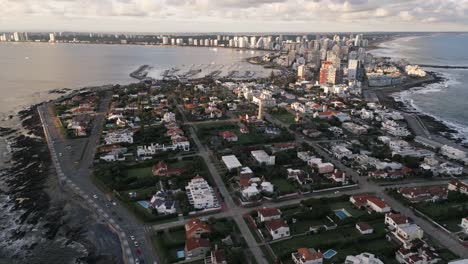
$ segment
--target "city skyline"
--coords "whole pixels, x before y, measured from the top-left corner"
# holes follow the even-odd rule
[[[79,0],[47,0],[39,2],[30,0],[16,1],[0,0],[0,8],[4,11],[1,20],[3,31],[69,31],[92,32],[250,32],[380,32],[411,31],[468,31],[468,19],[465,15],[468,10],[468,1],[425,1],[415,0],[407,1],[341,0],[316,0],[312,1],[294,0],[264,0],[258,1],[230,0],[226,1],[198,0],[157,1],[145,0],[103,0],[99,1]]]

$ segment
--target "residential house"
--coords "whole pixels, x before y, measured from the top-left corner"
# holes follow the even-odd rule
[[[275,208],[262,208],[258,210],[258,218],[260,221],[261,222],[266,222],[274,220],[281,219],[281,212],[279,209]]]
[[[230,131],[222,131],[224,132],[220,132],[220,135],[223,139],[224,140],[228,142],[236,142],[238,141],[238,137],[237,136],[234,132]]]
[[[271,221],[265,222],[265,226],[267,230],[271,236],[273,240],[289,237],[290,235],[290,229],[287,223],[284,221],[280,219],[276,219]]]
[[[355,226],[358,231],[362,234],[364,235],[368,234],[372,234],[374,231],[374,229],[368,223],[364,222],[357,222]]]
[[[178,176],[185,172],[185,169],[180,168],[169,168],[165,161],[160,161],[152,167],[152,174],[155,176],[169,177],[172,176]]]
[[[386,214],[385,215],[385,222],[384,222],[391,230],[395,230],[399,227],[409,225],[410,223],[408,217],[398,213],[388,213]]]
[[[191,218],[185,225],[186,238],[200,238],[205,235],[207,235],[211,233],[211,226],[198,218]]]
[[[200,238],[189,238],[186,240],[185,247],[185,258],[187,259],[191,259],[204,258],[206,254],[210,251],[210,243],[208,239]]]
[[[212,250],[210,254],[210,261],[212,262],[206,262],[205,260],[205,264],[209,264],[207,263],[214,264],[228,264],[226,254],[224,250],[222,249],[214,249],[216,250]]]
[[[448,191],[447,187],[439,185],[435,185],[433,186],[428,186],[410,187],[406,187],[398,189],[398,192],[404,197],[413,203],[424,202],[435,202],[435,201],[447,199]]]
[[[349,159],[351,158],[353,153],[348,149],[344,146],[340,145],[337,145],[332,147],[332,152],[334,156],[338,159],[348,158]]]
[[[414,241],[412,240],[422,239],[424,234],[423,230],[417,225],[415,224],[411,224],[407,225],[399,226],[391,233],[395,239],[401,243],[404,248],[409,249],[413,246],[412,242]]]
[[[319,251],[311,250],[307,248],[299,248],[296,252],[292,253],[292,259],[295,264],[322,264],[323,262],[323,255],[324,254]]]
[[[170,214],[175,214],[176,212],[176,204],[174,200],[170,197],[170,194],[164,191],[159,191],[151,198],[150,203],[150,207],[156,209],[159,215],[160,214],[165,214],[163,215]]]
[[[453,180],[449,182],[448,186],[448,190],[453,191],[459,192],[463,194],[468,195],[468,183],[463,182],[459,180]]]
[[[259,164],[264,165],[271,166],[275,165],[275,156],[270,156],[263,150],[254,150],[256,151],[251,151],[251,154],[253,157]]]
[[[365,194],[361,194],[355,195],[350,197],[350,202],[354,204],[356,207],[361,208],[368,208],[372,211],[374,211],[378,213],[385,213],[390,212],[391,208],[381,199],[377,197],[370,194],[364,193]]]
[[[345,260],[344,264],[384,264],[384,262],[379,259],[372,254],[368,253],[361,253],[361,254],[354,256],[347,256]]]

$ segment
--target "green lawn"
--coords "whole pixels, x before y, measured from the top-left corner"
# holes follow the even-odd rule
[[[294,193],[298,191],[294,184],[293,184],[286,179],[282,178],[274,178],[276,179],[272,179],[271,182],[280,193],[280,195],[288,194],[290,193]]]
[[[149,167],[134,168],[130,168],[124,171],[124,175],[128,177],[144,178],[153,176],[152,171],[152,166],[147,166]]]
[[[344,202],[339,202],[331,203],[330,206],[331,209],[334,210],[340,209],[344,209],[353,216],[353,217],[358,218],[364,215],[365,215],[365,211],[361,210],[358,209],[351,204],[351,202],[347,201],[342,201]]]
[[[282,111],[280,112],[273,112],[271,113],[273,117],[286,124],[290,125],[295,123],[295,118],[294,114],[291,113],[286,111]]]
[[[357,255],[363,252],[369,252],[377,255],[386,263],[395,263],[394,258],[394,253],[398,247],[385,239],[385,235],[379,231],[372,235],[361,235],[353,225],[351,226],[339,227],[335,230],[327,231],[318,234],[299,236],[279,242],[271,244],[272,249],[280,259],[286,263],[290,263],[290,253],[301,247],[320,249],[323,252],[329,249],[337,250],[338,254],[329,260],[325,260],[325,263],[343,263],[347,255]],[[380,227],[375,227],[376,229],[380,229]]]

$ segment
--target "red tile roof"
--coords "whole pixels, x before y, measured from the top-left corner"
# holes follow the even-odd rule
[[[367,198],[367,201],[371,203],[372,203],[380,208],[384,208],[389,206],[381,199],[377,197],[371,196]]]
[[[266,228],[270,231],[274,231],[277,230],[282,227],[288,227],[288,225],[283,220],[279,219],[274,219],[276,220],[269,221],[265,223]]]
[[[306,261],[316,260],[321,259],[323,258],[323,254],[320,251],[312,253],[309,249],[305,248],[299,248],[297,251],[301,258],[305,260]]]
[[[408,223],[409,221],[409,219],[405,216],[401,214],[395,213],[389,213],[385,215],[398,225]]]
[[[261,208],[263,209],[259,209],[258,212],[265,217],[270,217],[274,216],[281,215],[281,213],[279,209],[275,208]]]
[[[187,238],[189,238],[193,237],[195,233],[199,230],[203,230],[203,232],[209,232],[211,231],[211,227],[206,223],[202,221],[198,218],[192,218],[194,219],[190,219],[185,225],[186,235]]]
[[[203,247],[204,248],[208,248],[210,247],[210,243],[208,239],[200,238],[189,238],[186,240],[186,244],[185,247],[187,251],[191,251],[195,249]]]

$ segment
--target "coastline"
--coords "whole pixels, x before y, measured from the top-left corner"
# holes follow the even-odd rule
[[[407,113],[415,114],[420,119],[431,135],[437,135],[453,143],[460,144],[463,148],[468,148],[468,139],[459,134],[456,125],[442,119],[442,118],[432,115],[421,110],[413,105],[410,100],[404,100],[403,93],[408,92],[412,90],[427,89],[427,87],[433,84],[442,84],[448,81],[441,73],[434,71],[426,71],[430,77],[425,80],[417,80],[413,82],[400,85],[393,87],[389,87],[373,89],[382,105]],[[382,49],[387,49],[387,47],[379,47],[377,46],[371,50]],[[388,41],[395,40],[399,38],[394,38]],[[386,41],[379,44],[379,45],[386,42]]]
[[[60,186],[44,136],[42,127],[37,110],[39,103],[21,111],[14,117],[19,119],[21,124],[17,129],[9,128],[0,128],[0,136],[9,142],[6,150],[10,150],[9,155],[3,154],[4,166],[1,170],[0,179],[0,196],[4,213],[0,223],[2,231],[0,245],[0,261],[12,261],[18,263],[123,263],[118,236],[105,224],[101,222],[79,197],[69,196],[67,191]]]

